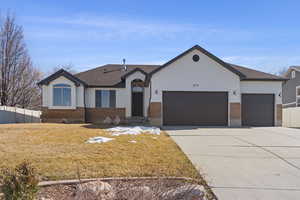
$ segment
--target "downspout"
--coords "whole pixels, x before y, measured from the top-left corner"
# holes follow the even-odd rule
[[[149,120],[150,109],[152,94],[152,82],[150,78],[149,83],[150,83],[149,86],[150,91],[149,98],[148,110],[147,117]]]
[[[83,86],[83,90],[84,104],[84,121],[86,124],[86,95],[85,97],[86,92],[85,89],[86,89],[84,85]]]

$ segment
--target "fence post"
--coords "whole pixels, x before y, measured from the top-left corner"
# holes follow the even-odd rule
[[[15,122],[13,123],[17,123],[16,108],[15,106],[14,109],[14,113],[15,121],[14,119]]]

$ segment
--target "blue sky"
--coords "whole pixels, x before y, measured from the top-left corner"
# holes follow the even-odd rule
[[[300,65],[300,1],[279,0],[242,1],[238,0],[185,1],[153,0],[149,1],[139,0],[116,0],[112,1],[90,0],[83,1],[69,0],[28,0],[24,1],[14,0],[3,0],[0,11],[4,13],[9,10],[15,13],[18,23],[23,26],[27,44],[35,66],[39,67],[42,71],[47,72],[58,65],[72,64],[77,71],[81,71],[108,63],[120,63],[124,57],[128,63],[149,64],[162,64],[189,48],[197,44],[226,61],[273,73],[284,67],[291,65]]]

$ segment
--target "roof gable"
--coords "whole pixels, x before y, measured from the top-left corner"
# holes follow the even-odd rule
[[[79,79],[63,69],[60,69],[60,70],[49,76],[39,82],[38,85],[49,85],[50,82],[62,76],[66,78],[75,83],[76,86],[79,86],[80,84],[85,85],[87,84],[83,81]]]
[[[196,50],[200,50],[199,51],[213,60],[218,63],[225,68],[235,74],[239,76],[241,79],[246,77],[244,74],[237,70],[233,68],[227,63],[223,61],[214,55],[209,52],[198,45],[196,45],[182,53],[169,61],[158,68],[152,71],[149,75],[151,76],[157,72],[168,66],[189,53],[196,49]]]
[[[141,72],[144,76],[145,75],[146,78],[148,74],[143,70],[139,68],[135,68],[135,69],[127,73],[120,78],[123,79],[123,80],[127,78],[129,76],[137,72]]]

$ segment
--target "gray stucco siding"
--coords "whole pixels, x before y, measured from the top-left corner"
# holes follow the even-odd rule
[[[296,102],[296,87],[299,86],[300,86],[300,72],[296,71],[296,78],[288,80],[289,81],[284,82],[282,87],[283,93],[283,104],[287,104]],[[288,78],[291,78],[291,71],[288,75]]]

